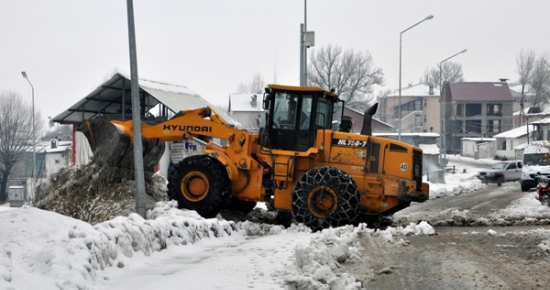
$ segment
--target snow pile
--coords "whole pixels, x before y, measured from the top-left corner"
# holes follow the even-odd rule
[[[364,227],[343,226],[343,227],[326,229],[313,235],[312,239],[308,245],[298,245],[295,249],[295,263],[293,269],[288,269],[282,275],[287,285],[291,289],[361,289],[361,282],[356,281],[355,277],[345,273],[339,276],[334,275],[333,270],[339,267],[343,263],[352,263],[360,258],[358,247],[357,236],[358,232],[365,231]]]
[[[84,222],[34,208],[2,212],[10,213],[9,217],[0,219],[0,278],[6,282],[20,282],[26,278],[17,268],[24,267],[28,276],[32,273],[33,280],[38,276],[42,279],[49,278],[55,280],[55,287],[62,289],[85,289],[91,286],[98,276],[97,271],[110,266],[124,267],[136,252],[141,252],[147,256],[155,251],[159,251],[171,245],[184,245],[204,239],[231,235],[236,229],[234,223],[212,219],[204,219],[193,211],[177,210],[176,202],[159,203],[159,205],[148,215],[154,219],[146,220],[135,214],[125,217],[119,217],[93,226]],[[40,288],[40,279],[36,279],[36,287]],[[48,224],[55,221],[55,227]]]
[[[449,196],[455,196],[476,191],[480,190],[488,186],[477,179],[472,179],[467,182],[449,186],[445,187],[442,187],[438,184],[434,186],[430,184],[430,199],[439,198]],[[465,181],[467,180],[462,180]]]
[[[550,252],[550,240],[544,240],[537,246],[545,252]]]
[[[372,235],[376,237],[379,237],[390,243],[394,243],[394,236],[408,236],[412,235],[421,236],[428,235],[430,236],[435,234],[435,229],[429,224],[425,221],[422,221],[417,224],[412,222],[405,227],[389,227],[384,230],[375,231]],[[403,243],[400,239],[399,244]]]
[[[391,227],[381,231],[366,228],[365,223],[355,227],[350,225],[337,228],[333,228],[325,229],[321,232],[313,234],[312,238],[309,244],[296,246],[295,251],[295,263],[293,269],[288,269],[281,275],[290,289],[361,289],[361,282],[351,275],[344,273],[339,276],[334,275],[334,270],[341,267],[341,264],[348,263],[356,263],[361,259],[360,246],[357,240],[358,234],[367,234],[394,244],[394,236],[399,235],[431,235],[435,234],[434,228],[424,221],[417,224],[412,223],[406,227],[399,227],[395,228]],[[401,245],[407,243],[401,239],[396,244]]]
[[[40,185],[36,192],[36,207],[55,212],[93,224],[99,223],[121,215],[126,216],[135,212],[135,181],[117,177],[116,170],[98,162],[94,162],[79,167],[75,166],[61,169],[58,173],[52,175],[47,182]],[[166,179],[157,173],[145,180],[146,202],[146,209],[153,209],[156,202],[168,200],[167,195]]]
[[[419,224],[411,223],[406,227],[400,231],[402,234],[407,236],[410,235],[414,235],[418,236],[425,235],[430,235],[430,236],[435,234],[435,232],[434,228],[425,221],[421,221]]]
[[[459,164],[451,166],[453,169],[445,173],[445,183],[430,183],[430,199],[435,199],[450,196],[455,196],[477,191],[484,189],[487,185],[482,183],[476,176],[479,170],[471,167]],[[473,165],[487,166],[496,162],[493,160],[482,160],[484,159],[474,160],[471,158],[467,158],[468,162],[472,162]],[[459,160],[462,162],[466,162],[456,157],[454,157],[449,160]],[[424,182],[427,182],[427,176],[424,177]]]

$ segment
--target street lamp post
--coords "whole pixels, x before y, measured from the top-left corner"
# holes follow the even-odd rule
[[[423,22],[431,19],[435,16],[431,15],[430,15],[425,18],[412,26],[404,30],[400,33],[400,37],[399,58],[399,107],[398,134],[398,140],[401,141],[401,126],[402,120],[401,95],[401,82],[402,54],[402,37],[403,33],[409,30]]]
[[[443,122],[441,127],[440,132],[442,136],[440,136],[443,153],[443,159],[446,159],[446,127],[445,129],[446,123],[446,102],[443,102],[442,95],[442,83],[443,85],[442,76],[442,64],[446,61],[460,54],[467,52],[467,48],[443,60],[439,63],[439,80],[440,88],[439,86],[440,92],[440,104],[442,108],[439,109],[443,113],[443,117],[441,118]]]
[[[36,157],[35,138],[35,119],[34,98],[34,88],[27,75],[25,71],[20,72],[22,73],[23,77],[27,80],[30,85],[32,89],[32,135],[33,141],[32,139],[33,147],[33,163],[32,174],[31,187],[32,185],[31,194],[31,203],[34,199],[35,179]]]

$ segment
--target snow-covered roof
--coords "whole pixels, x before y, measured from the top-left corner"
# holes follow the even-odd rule
[[[433,92],[434,93],[430,94],[430,88],[428,85],[422,84],[418,84],[408,87],[402,87],[401,92],[401,96],[439,96],[440,92],[441,91],[437,88],[433,88]],[[389,95],[393,97],[394,97],[399,95],[398,90],[397,91],[394,95]]]
[[[527,129],[527,125],[510,130],[509,130],[493,136],[495,138],[517,138],[525,135],[529,132],[527,131],[532,132],[535,128],[533,125],[529,125],[528,131]]]
[[[497,140],[494,138],[485,138],[469,137],[465,137],[461,139],[464,141],[486,141],[488,142]]]
[[[123,102],[127,114],[131,112],[131,77],[117,72],[111,78],[100,85],[95,90],[60,114],[53,118],[52,122],[67,124],[80,124],[85,120],[94,118],[98,116],[108,116],[114,118],[119,118],[122,114],[120,110]],[[216,108],[198,94],[184,86],[140,78],[138,82],[140,90],[145,96],[141,104],[142,109],[146,112],[161,103],[174,113],[184,110],[190,110],[210,106],[216,114],[229,123],[235,125],[239,124],[226,114]],[[122,96],[122,91],[125,91],[124,98]]]
[[[526,143],[524,143],[514,147],[514,150],[522,150],[528,145],[527,141]]]
[[[243,93],[239,94],[229,94],[230,111],[237,112],[246,112],[263,111],[262,107],[263,95],[260,93]]]
[[[534,124],[550,124],[550,117],[546,118],[536,121],[532,122],[529,123]]]
[[[439,137],[441,136],[437,133],[429,132],[420,132],[418,133],[401,133],[401,136],[409,136],[428,137]],[[373,136],[397,136],[400,134],[398,133],[373,133]]]
[[[541,112],[535,111],[538,113],[529,113],[529,109],[530,110],[533,108],[537,108],[535,107],[526,107],[528,108],[524,108],[523,113],[524,115],[532,117],[535,116],[546,116],[550,115],[550,107],[544,107]],[[519,110],[513,113],[514,116],[519,116],[521,111],[522,110]]]
[[[437,144],[419,144],[419,149],[420,147],[423,151],[423,154],[432,155],[436,155],[440,154],[440,150]]]
[[[49,153],[54,153],[65,152],[69,149],[71,148],[69,147],[59,147],[55,148],[46,148],[44,151],[44,152]]]

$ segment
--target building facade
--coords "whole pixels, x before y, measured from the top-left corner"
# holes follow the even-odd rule
[[[441,108],[441,146],[446,153],[460,153],[461,149],[461,138],[490,138],[498,134],[512,129],[513,99],[508,86],[506,82],[460,82],[458,83],[447,83],[443,86]]]
[[[400,99],[398,91],[390,95],[378,99],[379,104],[379,108],[376,116],[379,120],[390,124],[395,128],[397,133],[399,130],[399,112],[401,108],[401,133],[438,133],[440,128],[439,99],[439,90],[424,84],[419,84],[415,85],[411,85],[401,90],[401,97]]]

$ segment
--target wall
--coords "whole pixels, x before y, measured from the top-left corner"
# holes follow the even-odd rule
[[[259,121],[261,117],[262,111],[240,111],[236,112],[234,111],[231,113],[231,117],[238,121],[241,125],[241,129],[244,129],[254,133],[258,133],[259,127]]]
[[[439,95],[413,96],[405,96],[401,95],[401,104],[420,98],[422,99],[422,111],[404,110],[402,112],[402,133],[413,133],[415,128],[415,120],[406,116],[416,111],[420,118],[420,122],[422,123],[420,132],[427,132],[440,133],[440,111]],[[399,113],[394,110],[399,104],[399,96],[388,96],[379,100],[379,107],[376,117],[382,121],[387,123],[393,126],[397,129],[399,126],[399,121],[397,117]]]
[[[518,146],[527,142],[527,135],[525,135],[518,138],[497,138],[496,147],[496,155],[500,158],[505,156],[508,160],[515,159],[516,157],[516,152],[514,148],[514,147]],[[505,141],[506,145],[506,149],[502,149],[502,145]]]
[[[70,166],[71,153],[72,151],[68,148],[66,148],[65,151],[46,153],[45,159],[46,175],[48,178],[52,174],[58,173],[61,168],[63,168]]]

